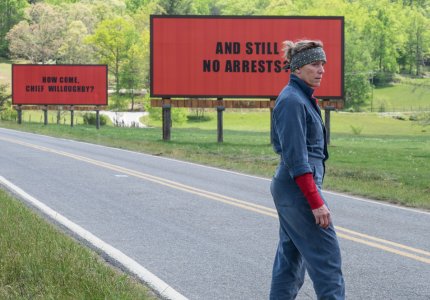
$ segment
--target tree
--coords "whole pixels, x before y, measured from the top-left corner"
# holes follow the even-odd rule
[[[8,84],[0,84],[0,113],[4,108],[4,106],[6,102],[10,99],[11,99],[11,95],[8,93],[7,92]]]
[[[157,1],[152,2],[152,1],[140,7],[132,17],[135,25],[138,32],[148,32],[149,35],[150,27],[150,15],[158,15],[165,14],[166,12],[163,7],[159,5]]]
[[[370,16],[365,26],[365,31],[367,38],[367,47],[371,49],[372,59],[374,63],[374,67],[380,72],[385,72],[394,73],[398,71],[397,59],[399,56],[399,49],[403,42],[404,37],[402,29],[402,25],[399,21],[399,15],[402,10],[402,6],[395,3],[390,3],[386,0],[377,1],[369,0],[363,0],[362,5],[366,5]]]
[[[271,0],[269,4],[265,9],[264,12],[269,15],[282,15],[291,14],[291,9],[293,5],[292,0]]]
[[[28,59],[33,63],[45,63],[56,60],[58,50],[63,42],[63,33],[65,29],[65,23],[64,18],[60,15],[58,11],[51,6],[43,3],[37,3],[26,10],[26,20],[20,22],[9,31],[6,38],[9,42],[9,50],[13,57]]]
[[[165,14],[170,15],[187,15],[195,13],[195,11],[193,5],[193,0],[157,0],[159,5],[164,8],[165,12]]]
[[[11,98],[11,94],[7,91],[8,89],[8,84],[0,84],[0,119],[3,120],[12,120],[16,118],[17,114],[16,110],[12,107],[11,102],[9,101]]]
[[[94,34],[90,36],[86,39],[89,44],[95,47],[101,63],[107,64],[111,67],[108,69],[112,71],[115,78],[116,93],[119,94],[120,84],[120,69],[127,58],[129,49],[138,42],[139,38],[138,34],[132,22],[122,17],[117,17],[111,20],[103,20],[97,27]]]
[[[149,77],[150,55],[150,14],[160,15],[166,12],[165,11],[164,8],[159,5],[157,1],[151,1],[146,4],[140,7],[133,16],[134,23],[137,31],[141,33],[141,48],[143,57],[141,62],[142,72],[142,83],[144,87],[149,88]]]
[[[123,16],[126,11],[126,3],[122,0],[81,0],[80,3],[87,6],[91,7],[92,12],[98,21],[109,20],[113,19],[119,16]]]
[[[260,14],[269,7],[271,0],[238,0],[234,1],[224,0],[217,0],[217,4],[222,14],[229,15],[253,15]]]
[[[428,0],[398,0],[402,2],[404,6],[417,7],[425,8],[429,6]]]
[[[6,35],[12,27],[18,23],[22,19],[24,15],[24,9],[28,5],[27,1],[23,0],[2,0],[0,3],[0,56],[6,56],[8,52],[8,46],[9,48],[8,42],[6,39]]]
[[[149,0],[125,0],[126,6],[128,11],[132,12],[133,13],[137,13],[135,12],[141,8],[141,7],[146,5],[150,2],[153,2]]]
[[[94,4],[79,2],[73,3],[67,5],[63,5],[61,9],[62,9],[63,15],[65,19],[69,29],[72,22],[79,21],[83,23],[85,27],[88,34],[93,34],[96,26],[100,21],[95,11],[97,6],[97,2],[94,2]]]
[[[221,9],[219,5],[217,0],[193,0],[193,4],[194,12],[199,15],[220,15],[221,13]]]
[[[81,21],[72,21],[69,25],[64,37],[63,43],[58,50],[58,61],[62,63],[75,64],[89,64],[95,62],[94,53],[93,49],[87,44],[84,41],[88,34],[87,28],[85,26]]]
[[[405,29],[407,38],[405,48],[403,52],[402,59],[400,62],[409,67],[409,72],[411,75],[414,71],[417,76],[422,75],[422,68],[424,64],[424,57],[425,53],[429,51],[430,45],[430,33],[429,35],[430,24],[429,20],[416,8],[414,8],[407,12],[407,16],[405,24]]]
[[[75,3],[80,1],[78,0],[44,0],[44,2],[52,5],[61,5],[67,3]]]
[[[143,42],[138,44],[132,45],[128,51],[127,56],[121,69],[121,87],[122,87],[130,91],[129,95],[130,94],[132,102],[131,106],[131,110],[134,110],[134,103],[135,93],[137,89],[142,89],[145,77],[144,73],[145,67],[145,50],[143,46]]]
[[[366,34],[364,30],[365,25],[368,21],[368,17],[365,8],[361,7],[357,4],[351,4],[343,8],[346,14],[345,17],[345,99],[345,108],[352,108],[358,112],[371,98],[372,87],[371,82],[373,74],[372,57],[366,41]]]

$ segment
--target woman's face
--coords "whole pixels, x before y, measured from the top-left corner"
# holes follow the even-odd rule
[[[309,64],[307,64],[296,70],[295,74],[304,81],[308,85],[313,88],[319,87],[322,79],[322,76],[324,72],[324,68],[325,62],[323,61],[316,61]]]

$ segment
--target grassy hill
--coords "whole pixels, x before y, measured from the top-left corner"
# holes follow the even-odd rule
[[[415,79],[402,82],[389,87],[378,88],[374,89],[373,96],[373,111],[424,111],[422,110],[430,111],[430,78],[428,79]],[[368,108],[370,111],[370,106]]]

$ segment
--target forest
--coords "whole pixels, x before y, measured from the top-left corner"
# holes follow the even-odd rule
[[[430,60],[430,6],[428,0],[237,0],[118,0],[1,0],[0,5],[0,57],[14,61],[23,61],[31,63],[84,64],[99,63],[108,64],[110,73],[116,92],[122,89],[149,89],[149,67],[150,15],[232,15],[255,16],[343,16],[345,21],[345,107],[358,110],[369,101],[373,86],[382,86],[394,81],[398,75],[414,78],[426,76],[429,70]]]

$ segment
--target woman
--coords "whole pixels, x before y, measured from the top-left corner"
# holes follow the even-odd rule
[[[326,58],[321,41],[302,40],[297,42],[287,41],[283,43],[284,58],[287,62],[286,68],[291,69],[290,81],[278,97],[273,113],[273,144],[275,152],[280,155],[280,162],[271,184],[271,191],[278,212],[280,224],[280,238],[273,268],[270,299],[295,299],[303,283],[306,269],[313,282],[318,299],[345,299],[344,281],[341,269],[341,260],[340,251],[330,212],[321,193],[325,169],[324,163],[328,156],[325,129],[316,99],[312,96],[315,88],[319,87],[323,76]]]

